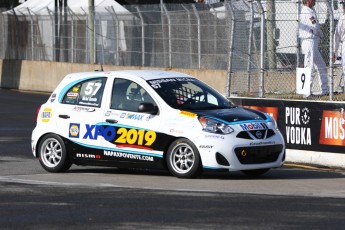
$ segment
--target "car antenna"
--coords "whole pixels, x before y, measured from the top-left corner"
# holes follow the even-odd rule
[[[104,72],[103,65],[104,64],[100,64],[101,68],[100,70],[96,69],[95,71],[99,71]]]
[[[102,62],[100,63],[101,67],[101,70],[99,71],[104,72],[103,67],[104,59],[104,55],[102,55]],[[102,50],[103,52],[101,53],[104,53],[104,45],[102,45]],[[95,70],[98,71],[100,70]]]

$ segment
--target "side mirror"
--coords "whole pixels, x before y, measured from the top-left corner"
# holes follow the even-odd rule
[[[158,112],[158,108],[151,103],[147,103],[143,102],[145,103],[140,103],[138,108],[138,112],[153,114],[157,114]]]

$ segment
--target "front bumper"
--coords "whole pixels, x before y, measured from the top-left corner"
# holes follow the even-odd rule
[[[241,164],[257,164],[272,163],[277,161],[280,155],[284,150],[284,146],[280,144],[276,145],[263,146],[245,147],[236,147],[234,151],[236,156],[238,160]]]
[[[283,138],[279,132],[267,139],[253,140],[249,140],[245,138],[240,138],[229,135],[221,138],[211,140],[213,141],[210,149],[205,149],[199,148],[199,150],[204,168],[213,169],[224,169],[231,171],[249,170],[267,168],[279,168],[284,164],[285,158],[285,146]],[[197,146],[205,146],[200,144]]]

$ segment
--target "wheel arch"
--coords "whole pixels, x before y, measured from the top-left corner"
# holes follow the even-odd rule
[[[164,164],[163,162],[165,168],[167,168],[166,159],[169,147],[170,147],[172,143],[176,141],[178,139],[186,139],[193,143],[196,148],[197,149],[198,149],[200,157],[200,163],[202,168],[203,166],[202,159],[199,149],[195,143],[189,138],[182,136],[177,136],[173,138],[167,143],[168,144],[164,147],[163,154],[163,160]]]
[[[38,158],[41,165],[46,171],[55,173],[64,172],[70,168],[73,163],[70,159],[69,153],[67,150],[68,148],[66,140],[67,139],[56,133],[49,132],[42,135],[37,143],[37,148],[36,153]]]
[[[179,178],[193,178],[201,174],[203,170],[203,166],[201,158],[199,149],[192,140],[186,137],[177,137],[168,145],[164,155],[164,161],[168,170],[175,176]],[[186,162],[190,160],[189,156],[183,154],[184,156],[183,158],[179,158],[181,157],[180,153],[178,158],[183,159],[181,164],[180,160],[176,161],[172,158],[176,158],[176,148],[178,149],[182,147],[179,146],[183,146],[182,148],[186,148],[192,151],[192,158],[194,163],[189,166]],[[185,167],[188,167],[187,171],[185,171]],[[172,150],[169,152],[170,148]],[[185,149],[183,151],[185,154]],[[186,159],[189,158],[189,160]]]
[[[185,137],[183,137],[178,136],[173,138],[166,144],[165,148],[164,146],[163,155],[163,166],[165,169],[169,169],[168,168],[166,161],[168,150],[172,143],[178,139],[183,138]]]
[[[40,136],[36,143],[35,149],[34,154],[35,152],[35,158],[38,158],[39,157],[38,153],[38,149],[43,138],[48,135],[56,135],[60,137],[64,142],[64,144],[67,145],[66,138],[58,134],[51,132],[47,132],[49,133],[46,133]],[[66,147],[66,151],[69,158],[70,158],[69,156],[69,152],[67,146]]]

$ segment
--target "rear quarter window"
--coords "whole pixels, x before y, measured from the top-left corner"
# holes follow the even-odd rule
[[[106,83],[106,78],[99,78],[95,79],[92,79],[81,82],[74,85],[70,88],[64,96],[63,99],[62,103],[65,104],[80,105],[84,106],[99,107],[101,106],[105,83]]]

